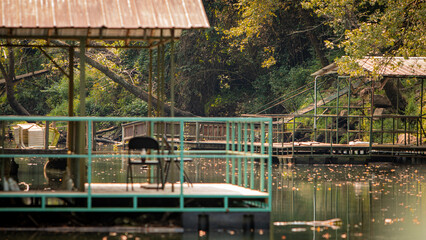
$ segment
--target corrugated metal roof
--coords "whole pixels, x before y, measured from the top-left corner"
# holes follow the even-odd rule
[[[162,29],[164,38],[171,36],[171,29],[175,29],[175,36],[179,37],[183,29],[200,28],[210,28],[209,23],[201,0],[0,0],[0,38],[78,38],[82,37],[110,39],[141,39],[153,37],[160,37]]]
[[[365,70],[369,72],[375,72],[383,76],[392,77],[426,77],[426,57],[412,57],[407,59],[400,57],[387,58],[381,57],[367,57],[355,61]],[[317,71],[310,75],[315,76],[320,76],[328,74],[336,73],[338,69],[337,63],[333,63]]]

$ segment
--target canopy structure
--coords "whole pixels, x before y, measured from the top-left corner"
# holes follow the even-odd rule
[[[86,116],[85,106],[86,86],[85,66],[87,62],[93,66],[93,62],[85,53],[87,48],[124,47],[149,48],[149,88],[148,113],[151,114],[153,100],[152,81],[157,80],[157,116],[164,116],[165,88],[165,44],[170,42],[170,95],[170,115],[174,117],[174,40],[180,38],[183,30],[188,29],[204,29],[210,26],[201,0],[0,0],[0,46],[15,47],[38,47],[46,56],[47,54],[41,47],[61,47],[69,50],[69,58],[68,71],[62,69],[51,57],[47,56],[69,79],[68,104],[68,115],[73,117],[74,81],[74,58],[79,57],[80,83],[80,107],[77,115]],[[68,149],[72,152],[78,154],[84,153],[86,145],[85,132],[86,125],[80,121],[76,123],[69,123],[67,139]],[[81,161],[67,162],[75,177],[74,181],[80,190],[84,191],[85,162]],[[152,63],[153,50],[157,51],[156,77],[154,77]],[[143,41],[148,44],[129,44],[137,41]],[[71,40],[66,43],[52,40]],[[97,69],[106,68],[97,63]],[[112,78],[113,72],[109,72],[108,77]],[[120,40],[120,42],[112,44],[114,40]],[[104,44],[103,40],[107,40],[109,44]],[[46,40],[44,41],[30,41],[32,40]]]
[[[384,77],[409,77],[426,78],[426,57],[412,57],[408,58],[398,57],[389,58],[381,57],[366,57],[362,59],[356,60],[356,63],[366,71],[371,72],[375,71],[378,74]],[[338,65],[335,63],[333,63],[311,74],[311,76],[321,76],[329,74],[337,73],[338,69]]]
[[[0,38],[47,39],[79,39],[84,38],[88,39],[123,40],[145,40],[163,37],[180,37],[183,29],[210,28],[209,23],[201,0],[71,0],[0,0]]]

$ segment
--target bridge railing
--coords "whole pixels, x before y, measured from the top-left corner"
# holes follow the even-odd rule
[[[420,145],[425,134],[421,124],[423,118],[418,116],[386,115],[369,116],[361,115],[347,115],[341,116],[329,114],[319,115],[285,115],[273,117],[273,141],[276,143],[290,143],[293,141],[301,142],[312,141],[324,143],[347,144],[352,141],[370,142],[373,144],[387,144]],[[289,119],[293,120],[287,121]]]

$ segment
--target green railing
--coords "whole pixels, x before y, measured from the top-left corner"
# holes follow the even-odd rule
[[[199,211],[222,212],[235,211],[254,212],[271,210],[271,176],[272,146],[266,143],[272,141],[272,135],[267,135],[266,132],[272,132],[272,118],[165,118],[117,117],[35,117],[0,116],[3,130],[1,136],[5,135],[5,126],[24,121],[38,122],[47,125],[53,122],[81,122],[85,123],[84,131],[86,143],[83,153],[76,154],[65,148],[59,149],[44,149],[29,151],[24,150],[20,151],[7,149],[2,138],[2,146],[0,150],[0,160],[2,160],[2,180],[4,175],[3,167],[5,161],[14,158],[60,158],[73,160],[84,159],[87,170],[87,179],[85,191],[30,191],[0,192],[0,201],[7,202],[12,199],[31,199],[34,204],[8,207],[0,206],[0,211],[79,211],[110,212],[114,211],[129,212],[195,212]],[[95,159],[126,158],[133,157],[168,159],[179,159],[180,169],[175,193],[164,194],[161,190],[147,194],[139,192],[125,191],[118,193],[111,193],[93,192],[93,174],[92,164]],[[174,151],[166,151],[161,154],[146,154],[130,155],[125,151],[117,149],[107,153],[99,151],[94,148],[93,135],[94,126],[104,122],[113,122],[117,125],[132,122],[145,122],[150,125],[153,137],[161,138],[160,133],[154,130],[155,125],[168,124],[179,129],[177,136],[167,136],[173,147]],[[205,159],[222,159],[227,162],[224,183],[240,186],[257,194],[232,194],[218,193],[206,194],[188,193],[185,189],[184,174],[184,159],[195,159],[201,161]],[[192,143],[185,138],[185,127],[199,121],[226,124],[226,140],[215,144],[223,144],[222,150],[191,150]],[[190,199],[200,199],[220,199],[220,206],[195,207],[186,205],[185,200]],[[127,203],[122,206],[95,206],[97,201],[108,198],[120,199]],[[169,200],[174,203],[166,203],[161,206],[144,205],[145,199],[156,200]],[[52,204],[57,199],[71,199],[79,204],[71,206]],[[234,203],[235,202],[245,202],[245,207]],[[255,126],[260,126],[260,130],[255,129]]]

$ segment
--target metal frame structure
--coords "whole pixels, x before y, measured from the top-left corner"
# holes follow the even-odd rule
[[[266,141],[272,142],[272,135],[266,136],[265,126],[269,126],[269,131],[272,131],[272,122],[270,118],[172,118],[160,117],[156,118],[124,117],[24,117],[0,116],[2,123],[19,120],[48,122],[65,121],[79,122],[87,126],[87,153],[50,153],[46,151],[35,153],[8,154],[7,152],[0,154],[0,158],[22,158],[35,157],[48,158],[53,157],[87,161],[87,192],[62,191],[56,192],[47,191],[11,192],[0,192],[0,199],[9,199],[38,198],[41,202],[39,206],[7,207],[0,207],[0,212],[56,212],[60,211],[81,212],[204,212],[271,212],[272,182],[272,145],[265,144]],[[136,192],[125,192],[125,186],[122,192],[113,193],[109,192],[103,193],[93,192],[92,171],[92,162],[94,158],[115,158],[118,157],[153,157],[162,159],[171,158],[176,158],[180,160],[180,165],[178,191],[173,194],[155,193],[143,194]],[[104,121],[123,122],[146,122],[153,128],[156,123],[174,123],[180,130],[179,138],[177,142],[178,149],[173,153],[129,155],[124,152],[113,152],[109,154],[99,153],[92,150],[92,123]],[[223,194],[215,192],[208,194],[187,194],[184,190],[184,158],[217,158],[226,159],[226,179],[224,183],[239,186],[252,192],[254,194]],[[185,124],[201,120],[219,122],[227,125],[226,146],[225,150],[186,150],[185,141]],[[116,198],[129,199],[133,202],[131,207],[93,207],[92,203],[94,198]],[[172,207],[144,207],[138,205],[138,201],[145,198],[156,198],[161,199],[165,198],[178,199],[180,205]],[[223,207],[185,207],[184,202],[186,198],[204,199],[206,198],[223,199]],[[48,206],[48,198],[77,198],[84,199],[86,205],[82,207]],[[254,151],[255,137],[252,133],[249,137],[248,130],[254,131],[254,124],[259,124],[262,130],[259,137],[262,141],[260,154]],[[240,199],[248,202],[253,207],[234,207],[229,204],[230,199]],[[255,174],[255,161],[259,161],[259,172]],[[231,133],[228,129],[239,130]]]

